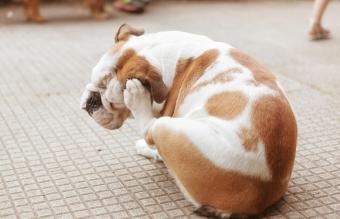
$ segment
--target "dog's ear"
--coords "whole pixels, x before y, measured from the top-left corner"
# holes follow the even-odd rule
[[[137,79],[142,83],[144,87],[148,89],[151,95],[152,99],[158,103],[162,103],[166,98],[168,93],[168,89],[164,83],[160,74],[150,71],[145,74],[146,73],[140,73],[130,72],[126,74],[123,77],[119,76],[117,77],[121,84],[124,84],[123,89],[125,89],[125,86],[128,79],[136,78]]]
[[[168,89],[164,83],[161,76],[157,73],[152,73],[145,76],[145,77],[140,79],[143,84],[149,89],[152,99],[158,103],[162,103],[166,98],[168,93]]]
[[[139,56],[131,49],[126,51],[120,58],[117,64],[116,69],[116,73],[117,79],[121,85],[124,90],[126,85],[127,80],[134,78],[140,80],[143,85],[149,90],[152,97],[154,101],[158,103],[162,103],[166,98],[168,93],[168,89],[164,83],[161,75],[158,69],[150,64],[143,56]]]
[[[139,36],[144,34],[144,29],[137,28],[131,27],[131,26],[127,24],[124,24],[120,26],[115,36],[115,42],[121,41],[125,41],[128,40],[129,36],[132,35]]]

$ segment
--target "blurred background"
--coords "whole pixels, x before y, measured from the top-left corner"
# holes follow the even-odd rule
[[[120,25],[124,23],[143,28],[148,32],[168,30],[179,30],[208,36],[215,40],[226,42],[250,54],[274,72],[287,92],[297,116],[299,127],[297,157],[288,192],[282,200],[263,214],[260,218],[340,218],[340,85],[340,1],[330,1],[320,21],[314,18],[313,1],[303,0],[230,1],[226,0],[186,0],[121,1],[117,2],[97,0],[25,0],[0,0],[0,218],[199,218],[192,213],[193,208],[183,197],[162,163],[156,163],[136,155],[133,142],[139,138],[133,121],[129,121],[120,130],[108,131],[100,127],[84,112],[79,109],[79,99],[83,89],[90,77],[91,70],[103,53],[113,45],[115,33]]]

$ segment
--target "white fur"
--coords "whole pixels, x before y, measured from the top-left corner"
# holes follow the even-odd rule
[[[107,89],[106,89],[104,94],[106,99],[110,102],[114,103],[117,108],[118,105],[118,107],[124,104],[123,93],[123,91],[122,86],[121,86],[116,78],[116,76],[114,76],[107,86]]]
[[[266,161],[263,144],[260,142],[257,146],[258,150],[250,152],[245,151],[238,134],[240,128],[250,128],[250,110],[253,102],[260,97],[264,95],[276,95],[276,92],[265,86],[254,86],[245,82],[254,78],[251,72],[231,58],[229,51],[233,47],[227,44],[213,41],[207,37],[176,31],[169,31],[152,34],[147,34],[137,37],[132,36],[123,46],[118,53],[107,52],[100,60],[96,67],[93,69],[92,78],[92,83],[96,83],[102,79],[106,74],[112,74],[118,58],[126,49],[133,49],[139,55],[143,56],[153,65],[158,68],[167,87],[171,87],[172,82],[174,78],[177,62],[181,59],[188,58],[194,58],[211,49],[217,49],[219,52],[219,56],[215,62],[209,67],[200,79],[196,82],[194,86],[203,82],[211,79],[218,74],[230,68],[238,68],[242,69],[242,73],[238,73],[232,74],[233,80],[228,83],[215,84],[209,85],[186,97],[179,109],[179,116],[205,122],[204,130],[198,131],[191,123],[185,124],[177,129],[182,131],[186,130],[186,134],[195,144],[200,151],[210,160],[218,166],[227,170],[237,171],[247,175],[258,177],[267,180],[271,178]],[[226,121],[209,116],[205,109],[205,103],[211,96],[224,91],[232,92],[239,91],[248,97],[248,102],[246,107],[242,113],[236,118],[230,121]],[[129,80],[127,83],[127,88],[124,93],[124,98],[125,105],[129,108],[137,122],[143,135],[154,119],[149,95],[137,80]],[[106,91],[105,93],[108,100],[112,102],[116,101],[121,102],[123,97],[115,97]],[[217,146],[211,147],[206,147],[207,144]],[[204,134],[204,132],[211,132],[212,134]],[[109,83],[115,83],[114,80]]]
[[[137,154],[144,156],[148,158],[150,158],[156,161],[161,161],[162,159],[157,150],[152,148],[146,143],[144,139],[141,139],[137,141],[135,145]]]
[[[127,43],[123,46],[123,50],[131,48],[135,50],[139,55],[143,56],[162,73],[163,81],[168,88],[170,87],[174,78],[177,63],[179,59],[195,58],[204,52],[210,49],[219,49],[221,48],[226,49],[231,47],[230,45],[213,41],[207,37],[183,32],[177,31],[169,31],[165,32],[161,32],[152,34],[148,34],[137,37],[131,37]]]
[[[106,75],[114,73],[112,71],[116,64],[118,60],[118,54],[114,53],[112,52],[114,51],[109,50],[104,54],[94,68],[93,68],[91,76],[91,82],[96,86]]]
[[[85,109],[86,105],[86,102],[89,97],[90,93],[91,92],[87,89],[85,89],[85,90],[81,96],[80,101],[80,105],[81,109]]]
[[[262,178],[264,180],[269,180],[271,177],[266,160],[263,143],[259,142],[257,146],[258,150],[249,152],[244,149],[238,132],[243,128],[250,128],[250,113],[252,104],[255,100],[264,95],[276,95],[276,92],[265,86],[255,86],[245,83],[248,80],[254,79],[252,73],[230,57],[229,52],[232,47],[227,44],[213,41],[206,37],[181,32],[171,31],[145,35],[138,37],[134,37],[129,40],[124,47],[134,49],[140,55],[144,56],[148,61],[159,69],[161,73],[166,85],[170,87],[175,74],[176,65],[179,59],[199,56],[205,51],[212,49],[218,49],[219,53],[218,59],[207,69],[205,73],[195,84],[199,84],[212,78],[217,74],[231,68],[238,68],[242,69],[242,73],[236,73],[232,75],[234,78],[230,83],[216,84],[209,85],[186,97],[179,110],[179,116],[191,119],[183,123],[181,122],[175,130],[185,133],[197,147],[197,149],[216,165],[227,170],[237,171],[243,174]],[[224,91],[241,91],[249,99],[246,107],[242,113],[234,119],[230,121],[226,121],[209,116],[204,107],[206,102],[210,97]],[[204,125],[199,130],[197,122],[202,123],[204,120]],[[144,122],[148,119],[143,118]],[[209,148],[205,145],[211,145]]]
[[[112,74],[118,58],[125,50],[132,49],[139,55],[144,57],[161,72],[163,81],[169,89],[172,85],[175,74],[177,62],[181,59],[190,58],[196,58],[204,52],[211,49],[216,49],[220,52],[217,60],[209,66],[202,76],[194,85],[195,86],[205,82],[224,71],[233,68],[240,68],[243,72],[230,74],[234,79],[227,83],[210,84],[186,96],[179,109],[179,118],[155,118],[149,93],[136,78],[127,82],[124,94],[124,103],[130,110],[136,120],[142,135],[149,129],[153,129],[161,123],[177,132],[185,134],[201,153],[215,165],[226,170],[239,172],[245,175],[258,177],[264,180],[270,180],[271,176],[267,162],[263,142],[259,141],[255,151],[246,151],[243,145],[239,133],[242,128],[251,129],[251,111],[253,103],[262,96],[267,95],[274,96],[278,93],[265,85],[255,86],[248,82],[254,79],[252,72],[235,61],[229,54],[232,46],[224,43],[213,41],[207,37],[176,31],[170,31],[144,35],[137,37],[132,36],[123,46],[118,53],[107,52],[93,70],[92,83],[96,83],[107,74]],[[212,96],[222,92],[240,92],[248,98],[247,105],[237,117],[229,121],[210,116],[205,109],[205,104]],[[140,141],[136,143],[137,153],[147,157],[154,158],[159,157],[158,153],[144,142]],[[184,193],[195,205],[200,206],[190,196],[180,181],[173,172],[178,185]],[[121,101],[122,97],[115,97],[109,93],[105,96],[112,102]]]
[[[128,80],[126,84],[126,88],[124,91],[124,102],[125,104],[131,112],[136,121],[140,131],[143,136],[144,136],[149,127],[152,123],[154,121],[151,103],[151,96],[149,92],[141,83],[138,79],[131,79],[133,80]]]

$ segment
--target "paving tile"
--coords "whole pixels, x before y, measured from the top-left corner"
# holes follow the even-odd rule
[[[339,65],[335,60],[340,45],[338,38],[319,44],[313,44],[283,33],[299,33],[302,25],[293,17],[309,13],[310,4],[306,2],[287,3],[279,1],[267,1],[262,3],[186,1],[180,7],[174,2],[153,2],[148,12],[140,17],[119,14],[110,20],[101,22],[78,18],[87,16],[87,10],[74,10],[66,3],[43,5],[43,12],[50,16],[51,21],[43,25],[27,24],[22,22],[21,8],[10,8],[6,6],[0,8],[0,32],[0,179],[0,218],[61,218],[204,218],[193,214],[194,207],[184,198],[162,162],[156,163],[136,155],[133,143],[140,138],[133,120],[129,120],[120,130],[108,131],[100,127],[78,108],[79,96],[88,79],[92,67],[112,42],[113,29],[121,23],[130,22],[148,26],[150,31],[164,29],[179,29],[207,34],[222,40],[227,40],[248,51],[268,63],[269,67],[278,73],[278,77],[286,91],[296,113],[299,126],[298,146],[294,171],[286,195],[275,205],[263,213],[262,218],[340,218],[340,110]],[[260,34],[249,37],[249,30],[240,27],[253,28],[258,17],[248,20],[247,25],[235,17],[262,15],[271,10],[285,15],[287,11],[291,11],[290,25],[283,25],[279,33],[272,28],[256,29]],[[190,21],[196,16],[187,12],[194,9],[206,12],[207,7],[220,12],[211,14],[202,20],[198,26]],[[339,17],[340,2],[333,1],[328,13]],[[233,30],[228,33],[204,28],[216,22],[218,26]],[[15,18],[9,20],[3,16],[9,10],[14,10]],[[280,22],[273,17],[262,25]],[[328,20],[335,27],[339,27],[335,19]],[[334,36],[340,36],[339,28],[334,28]],[[208,20],[216,16],[225,16],[225,19]],[[156,21],[157,16],[163,17],[163,24]],[[162,4],[166,5],[168,12],[164,13]],[[168,14],[180,14],[175,17]]]

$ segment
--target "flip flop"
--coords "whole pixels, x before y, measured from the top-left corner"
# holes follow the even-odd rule
[[[313,41],[320,40],[329,39],[331,36],[330,31],[322,27],[323,26],[319,23],[313,23],[311,26],[309,33],[309,39]]]
[[[131,3],[124,3],[118,0],[114,2],[113,3],[113,7],[124,12],[131,13],[140,13],[144,12],[144,8],[143,7],[139,7]]]

